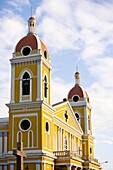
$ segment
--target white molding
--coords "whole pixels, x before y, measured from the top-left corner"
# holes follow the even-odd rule
[[[40,170],[40,164],[36,164],[36,170]]]
[[[11,63],[11,101],[9,102],[14,103],[15,103],[14,99],[15,85],[15,65]]]
[[[12,124],[12,147],[14,150],[14,118],[17,118],[22,117],[20,118],[25,117],[27,119],[26,117],[33,117],[33,116],[37,117],[36,122],[36,127],[37,125],[36,129],[36,133],[37,137],[36,136],[37,141],[36,142],[36,146],[32,148],[37,148],[38,146],[38,113],[29,113],[31,114],[27,113],[29,114],[19,114],[13,115]],[[24,149],[29,147],[27,146],[28,147],[24,147]],[[21,139],[23,142],[22,138]],[[24,132],[23,131],[23,133],[24,133]]]
[[[7,153],[7,139],[8,135],[7,132],[4,132],[4,153]]]
[[[42,100],[42,60],[40,59],[37,64],[37,99],[35,100],[39,101],[37,100]]]
[[[51,120],[53,119],[48,116],[44,114],[44,117],[51,121],[53,121]]]
[[[0,154],[2,154],[2,132],[0,130]]]

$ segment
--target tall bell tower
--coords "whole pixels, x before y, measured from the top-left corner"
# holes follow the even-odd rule
[[[43,100],[47,103],[50,104],[50,93],[51,89],[50,85],[51,77],[51,67],[49,54],[47,49],[43,42],[40,40],[36,34],[36,21],[34,17],[30,17],[28,21],[28,34],[18,42],[16,46],[15,51],[13,54],[13,58],[11,60],[12,71],[11,72],[11,103],[15,103],[33,101]]]
[[[23,142],[23,146],[25,150],[27,150],[31,155],[35,150],[35,154],[41,155],[45,148],[48,152],[52,151],[52,145],[53,147],[52,140],[49,146],[45,146],[44,141],[44,137],[46,129],[52,127],[52,116],[53,110],[51,106],[51,71],[52,67],[50,61],[50,57],[47,49],[43,42],[39,39],[36,33],[36,20],[34,17],[30,17],[28,21],[28,31],[27,35],[18,42],[16,46],[11,61],[10,59],[11,65],[11,99],[9,104],[6,105],[10,108],[9,109],[9,152],[16,148],[16,142]],[[49,130],[49,136],[50,134],[52,139],[52,130]],[[34,165],[31,164],[31,170]],[[29,153],[27,159],[29,159]],[[46,113],[46,109],[48,110]]]

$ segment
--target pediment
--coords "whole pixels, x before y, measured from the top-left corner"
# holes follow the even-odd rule
[[[55,105],[52,107],[56,110],[54,114],[54,120],[58,122],[57,123],[61,124],[60,125],[61,127],[61,125],[66,127],[66,125],[74,130],[82,134],[83,134],[82,128],[81,127],[79,123],[76,118],[72,108],[69,102],[67,101],[65,102],[63,102]]]

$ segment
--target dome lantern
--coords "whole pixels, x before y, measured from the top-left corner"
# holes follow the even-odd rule
[[[81,73],[77,72],[75,74],[75,84],[79,84],[80,86],[80,74]]]
[[[30,17],[28,21],[28,34],[36,34],[36,19],[34,17]]]

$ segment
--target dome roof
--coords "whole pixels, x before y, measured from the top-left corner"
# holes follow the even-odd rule
[[[36,20],[35,17],[32,16],[28,19],[31,20]]]
[[[43,42],[39,39],[37,35],[33,34],[28,34],[28,35],[22,38],[17,44],[15,50],[15,52],[21,52],[21,49],[26,46],[32,47],[30,48],[33,50],[39,50],[37,49],[46,50],[44,49],[48,50],[47,49]]]
[[[88,97],[88,95],[86,91],[78,84],[74,84],[76,85],[69,91],[68,95],[68,99],[70,100],[76,95],[80,97],[78,98],[84,98]]]
[[[80,84],[80,74],[81,73],[77,72],[75,74],[75,80],[76,82],[74,87],[69,91],[68,96],[68,100],[72,101],[70,100],[75,101],[73,100],[79,101],[77,100],[86,98],[89,103],[89,98],[87,93]]]

